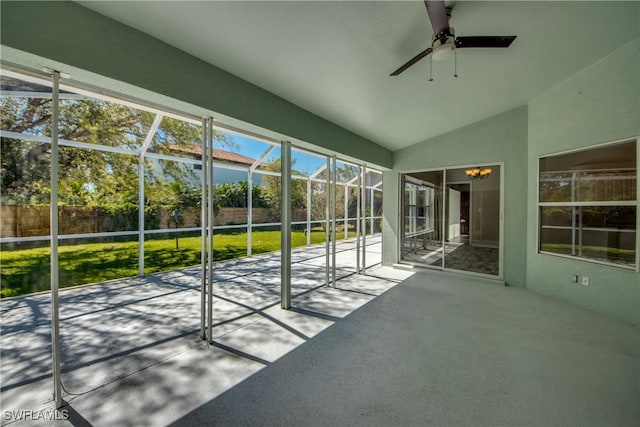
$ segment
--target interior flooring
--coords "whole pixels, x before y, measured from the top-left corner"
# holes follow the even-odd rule
[[[446,242],[444,251],[440,242],[431,241],[426,243],[426,247],[420,244],[411,245],[407,243],[403,256],[404,260],[421,264],[440,267],[442,266],[442,254],[445,253],[445,268],[450,269],[499,276],[499,248],[471,245],[466,237],[461,238]]]

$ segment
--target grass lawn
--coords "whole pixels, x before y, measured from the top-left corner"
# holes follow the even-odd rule
[[[67,287],[138,275],[138,241],[125,242],[76,244],[66,246],[62,240],[59,250],[59,277],[60,287]],[[5,297],[21,295],[50,289],[50,250],[48,246],[41,248],[6,250],[0,251],[1,279],[0,296]],[[199,236],[193,237],[179,237],[179,250],[175,250],[175,238],[164,238],[145,240],[145,274],[181,268],[200,264],[200,256],[201,241]],[[221,260],[246,256],[247,233],[226,233],[214,235],[214,259]],[[253,231],[252,236],[252,253],[256,254],[280,250],[280,231]],[[292,236],[292,247],[305,246],[306,237],[303,231],[293,231]],[[311,232],[311,243],[325,242],[325,232],[319,229]]]
[[[625,249],[596,246],[583,246],[582,251],[583,257],[590,258],[602,261],[633,266],[635,262],[635,251],[631,249]],[[567,255],[571,255],[572,248],[570,244],[563,244],[545,243],[541,245],[541,250],[544,251]]]

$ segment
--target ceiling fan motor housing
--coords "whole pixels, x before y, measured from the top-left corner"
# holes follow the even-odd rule
[[[442,42],[441,39],[436,39],[433,43],[432,47],[433,51],[432,55],[432,59],[438,61],[449,59],[453,56],[456,47],[455,42],[455,38],[453,35],[449,35]]]

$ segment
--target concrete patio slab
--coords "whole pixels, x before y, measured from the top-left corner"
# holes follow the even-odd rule
[[[60,290],[63,394],[75,424],[87,422],[96,425],[161,425],[166,424],[218,395],[307,341],[374,297],[345,289],[366,287],[353,274],[356,265],[337,270],[336,277],[345,281],[337,284],[343,291],[325,286],[324,245],[293,250],[294,257],[300,261],[292,265],[293,310],[286,311],[279,308],[280,278],[279,254],[267,254],[216,263],[214,269],[214,343],[210,345],[199,339],[200,315],[200,267],[194,267],[141,277]],[[39,411],[53,408],[52,396],[49,293],[43,293],[4,300],[0,303],[2,359],[0,363],[2,411]],[[351,245],[339,245],[338,260],[356,260],[349,252]],[[398,281],[373,279],[371,283],[379,282],[377,292],[381,292],[395,285]],[[380,238],[371,241],[366,250],[379,251]],[[398,274],[378,267],[389,275]]]

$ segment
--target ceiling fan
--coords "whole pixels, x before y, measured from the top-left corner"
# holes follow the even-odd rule
[[[431,54],[433,59],[438,60],[444,59],[455,54],[455,49],[466,48],[508,48],[517,36],[466,36],[456,37],[452,29],[449,25],[449,21],[451,9],[446,7],[443,0],[429,1],[431,0],[424,0],[434,34],[431,46],[418,54],[392,73],[390,76],[397,76],[409,68],[422,59]]]

